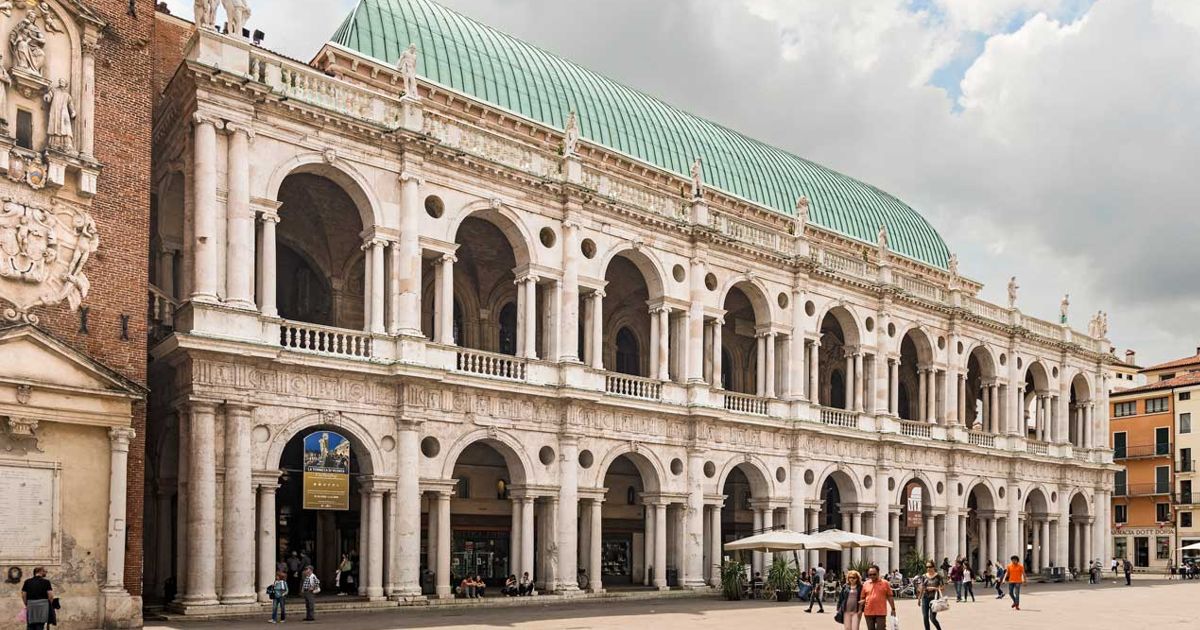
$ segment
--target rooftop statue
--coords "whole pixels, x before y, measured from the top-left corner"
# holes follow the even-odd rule
[[[1065,294],[1060,305],[1060,323],[1066,324],[1068,320],[1069,300],[1069,293]]]
[[[1017,294],[1019,287],[1015,276],[1012,276],[1008,284],[1008,294],[1009,308],[1016,308]]]
[[[810,201],[807,196],[801,195],[796,202],[795,211],[795,218],[798,223],[797,230],[797,234],[802,234],[804,231],[808,222],[810,209]]]
[[[579,132],[576,115],[575,111],[570,111],[565,128],[565,133],[562,154],[565,157],[575,155],[579,139]]]
[[[401,55],[397,63],[397,70],[401,76],[404,82],[404,96],[410,98],[414,99],[418,98],[416,78],[417,72],[417,48],[415,44],[410,44]]]
[[[698,199],[703,197],[703,180],[702,161],[698,156],[693,163],[690,172],[692,183],[692,197]]]

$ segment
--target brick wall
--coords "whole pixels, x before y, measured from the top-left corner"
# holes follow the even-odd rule
[[[156,107],[159,97],[176,72],[183,58],[185,46],[195,27],[192,23],[159,11],[154,30],[153,52],[155,65],[153,79],[154,103]]]
[[[156,17],[153,0],[134,0],[137,16],[130,15],[130,0],[89,0],[88,5],[100,13],[108,25],[98,47],[96,66],[96,157],[104,166],[91,210],[100,236],[100,247],[84,270],[92,287],[82,306],[87,307],[87,333],[81,330],[81,313],[71,313],[65,303],[36,311],[47,331],[139,384],[146,384],[146,324],[150,189],[152,36]],[[134,406],[133,427],[138,434],[129,451],[127,540],[125,585],[132,594],[141,595],[145,446],[145,405]],[[121,318],[128,318],[124,335]]]

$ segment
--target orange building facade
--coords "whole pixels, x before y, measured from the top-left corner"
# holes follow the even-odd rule
[[[1174,513],[1177,501],[1175,490],[1175,421],[1172,390],[1169,385],[1156,387],[1157,383],[1125,391],[1111,393],[1110,443],[1114,450],[1114,463],[1123,468],[1115,474],[1112,504],[1112,531],[1114,556],[1119,559],[1129,559],[1138,571],[1165,571],[1177,548]]]

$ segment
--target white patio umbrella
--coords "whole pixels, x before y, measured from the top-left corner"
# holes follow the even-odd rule
[[[1192,543],[1194,544],[1187,545],[1180,548],[1182,550],[1200,550],[1200,543]]]
[[[723,547],[726,551],[748,551],[771,552],[826,549],[831,550],[840,550],[841,546],[835,542],[818,539],[814,536],[797,532],[791,530],[781,529],[766,532],[726,543]]]
[[[891,542],[878,538],[837,529],[829,529],[810,535],[814,538],[837,544],[839,549],[850,548],[889,548],[893,546]]]

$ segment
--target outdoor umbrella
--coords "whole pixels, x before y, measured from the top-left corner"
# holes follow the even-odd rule
[[[804,534],[789,530],[781,529],[751,536],[727,543],[722,547],[728,551],[750,551],[769,552],[825,549],[830,550],[841,550],[840,546],[835,542],[817,539],[815,536]]]
[[[837,544],[839,549],[850,548],[892,548],[892,543],[886,540],[870,536],[845,531],[837,529],[830,529],[811,535],[816,539]]]
[[[1200,543],[1194,543],[1189,545],[1181,547],[1181,550],[1200,550]]]

